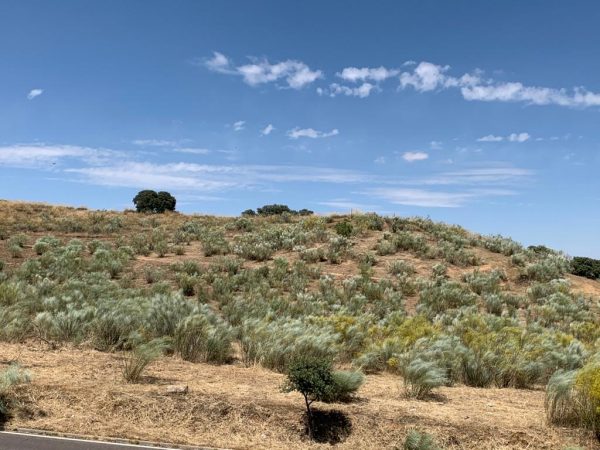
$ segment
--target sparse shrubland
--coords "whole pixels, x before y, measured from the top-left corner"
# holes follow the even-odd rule
[[[30,375],[28,371],[22,369],[20,365],[16,363],[13,363],[4,370],[0,372],[0,425],[4,423],[9,417],[14,406],[16,399],[14,393],[14,389],[16,386],[30,382]]]
[[[185,216],[168,212],[160,215],[44,209],[44,216],[32,206],[20,205],[12,215],[0,215],[0,228],[5,239],[0,242],[0,340],[8,342],[34,341],[55,348],[71,345],[107,352],[123,352],[123,376],[127,381],[142,382],[153,361],[174,358],[195,363],[255,365],[283,374],[293,373],[297,360],[326,361],[328,389],[311,396],[315,401],[336,402],[349,400],[364,380],[362,373],[388,372],[412,399],[421,399],[457,385],[527,389],[547,388],[548,420],[597,431],[600,396],[597,356],[600,333],[597,299],[576,289],[571,271],[587,274],[561,253],[540,247],[526,248],[507,238],[476,236],[461,228],[418,218],[385,218],[372,214],[333,217],[304,216],[284,211],[232,218]],[[357,372],[335,371],[335,367],[352,365]]]

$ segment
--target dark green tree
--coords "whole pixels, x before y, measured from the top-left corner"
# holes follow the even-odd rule
[[[313,439],[313,417],[311,408],[311,404],[315,401],[323,401],[331,397],[335,389],[335,381],[330,362],[325,359],[304,356],[296,359],[289,365],[287,382],[284,386],[285,392],[298,391],[304,396],[307,415],[309,437]]]
[[[284,212],[293,214],[297,212],[290,209],[287,205],[277,204],[273,204],[269,205],[265,205],[262,207],[257,208],[257,213],[264,216],[275,215],[283,214]]]
[[[176,203],[176,199],[168,192],[164,191],[160,191],[157,195],[157,208],[156,212],[161,213],[168,211],[175,211]]]
[[[142,190],[134,197],[133,202],[138,212],[162,213],[166,211],[175,211],[176,199],[169,193],[164,191],[158,192],[151,190]]]
[[[572,268],[572,273],[576,275],[586,277],[592,279],[600,279],[600,260],[586,257],[574,257],[571,262]]]
[[[158,195],[155,191],[151,190],[142,190],[134,197],[133,202],[136,208],[137,212],[153,212],[156,204]]]

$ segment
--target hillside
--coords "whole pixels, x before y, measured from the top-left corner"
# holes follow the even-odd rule
[[[336,368],[363,371],[366,381],[349,403],[315,404],[320,411],[339,411],[350,425],[332,438],[340,448],[391,448],[401,446],[409,429],[430,432],[443,448],[477,449],[564,448],[575,445],[600,449],[594,437],[567,407],[549,423],[544,405],[546,385],[556,370],[589,372],[597,369],[600,282],[571,275],[566,257],[545,247],[527,248],[500,236],[483,236],[423,218],[381,217],[371,214],[319,217],[279,216],[226,218],[177,214],[149,215],[0,201],[0,369],[17,360],[32,374],[32,382],[16,387],[6,428],[25,427],[89,435],[112,436],[234,448],[303,448],[330,444],[309,443],[304,432],[302,396],[281,391],[287,369],[297,355],[313,354],[332,360]],[[123,365],[140,345],[166,338],[165,353],[150,364],[136,383],[127,383],[122,376]],[[166,394],[167,385],[188,385],[188,394]],[[429,383],[424,395],[409,395]],[[427,381],[435,372],[442,382]]]

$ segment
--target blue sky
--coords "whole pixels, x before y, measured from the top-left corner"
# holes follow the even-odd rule
[[[0,2],[0,197],[114,209],[132,207],[131,198],[142,188],[168,190],[177,197],[180,211],[231,214],[272,202],[323,212],[360,210],[402,215],[422,215],[461,225],[480,233],[502,233],[527,244],[543,243],[576,255],[600,256],[600,177],[600,60],[598,56],[600,8],[598,2],[518,1],[296,2],[264,1],[5,1]]]

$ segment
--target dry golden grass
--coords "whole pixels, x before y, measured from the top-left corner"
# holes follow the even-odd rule
[[[120,355],[69,347],[53,351],[35,343],[17,345],[0,344],[2,363],[17,359],[34,374],[33,383],[20,389],[20,396],[29,408],[11,420],[6,427],[25,427],[98,436],[107,436],[243,449],[258,448],[279,448],[296,449],[325,447],[329,444],[311,444],[303,438],[303,404],[298,394],[280,392],[283,376],[257,367],[217,366],[190,363],[166,357],[151,365],[142,384],[129,384],[123,381],[120,372]],[[352,434],[338,448],[357,449],[392,448],[403,439],[408,429],[415,427],[436,434],[449,449],[561,449],[571,444],[597,449],[592,438],[578,431],[546,426],[542,390],[528,391],[509,389],[482,389],[463,387],[441,388],[439,397],[430,401],[409,400],[403,397],[400,378],[393,375],[369,375],[356,403],[340,405],[318,405],[323,409],[336,409],[345,412],[352,422]],[[166,395],[166,385],[182,384],[189,385],[189,394]]]

